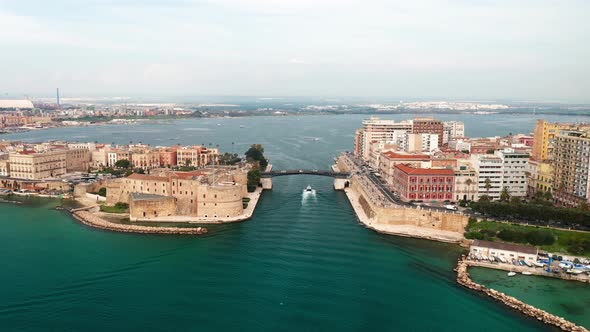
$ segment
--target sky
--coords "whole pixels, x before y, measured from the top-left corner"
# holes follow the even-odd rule
[[[590,19],[590,1],[582,0],[274,0],[0,0],[0,96],[52,96],[58,86],[63,96],[276,96],[429,98],[434,99],[590,102]]]

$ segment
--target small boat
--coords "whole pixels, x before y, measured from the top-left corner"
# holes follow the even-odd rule
[[[510,277],[514,276],[517,274],[515,273],[517,272],[511,271],[506,274]]]
[[[537,267],[544,267],[545,264],[544,264],[540,262],[533,262],[532,264]]]
[[[312,187],[308,185],[306,189],[305,188],[305,192],[312,193],[310,192],[314,192],[313,191]]]
[[[577,275],[583,273],[584,271],[577,269],[569,269],[566,271],[568,274],[572,274]]]
[[[532,275],[532,273],[527,271],[523,271],[522,274],[525,275]]]
[[[532,263],[528,261],[524,261],[525,264],[529,267],[533,267],[533,264]]]

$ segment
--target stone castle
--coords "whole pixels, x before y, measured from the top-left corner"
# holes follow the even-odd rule
[[[189,172],[179,172],[167,170],[152,172],[153,175],[133,174],[128,177],[107,182],[107,205],[113,205],[119,202],[129,204],[131,221],[156,219],[162,217],[180,216],[203,218],[213,218],[217,219],[238,217],[244,213],[242,198],[247,196],[247,170],[235,169],[205,169]]]

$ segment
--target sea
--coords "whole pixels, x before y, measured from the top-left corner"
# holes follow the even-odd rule
[[[453,269],[463,249],[455,245],[380,234],[366,228],[359,222],[345,195],[332,189],[332,178],[308,175],[293,175],[273,179],[273,190],[264,192],[252,219],[240,224],[208,225],[209,233],[203,236],[146,235],[115,233],[87,227],[55,208],[61,201],[49,199],[22,200],[20,204],[0,203],[0,250],[4,267],[0,275],[0,330],[5,331],[394,331],[539,331],[552,329],[456,284]],[[171,144],[218,146],[222,152],[244,153],[251,143],[262,144],[274,169],[328,169],[336,155],[352,148],[354,133],[366,115],[310,115],[166,120],[128,125],[111,125],[48,129],[1,136],[0,139],[34,142],[50,140],[88,141],[121,144],[142,142],[154,146]],[[477,280],[590,328],[590,286],[552,279],[549,292],[546,280],[539,278],[518,278],[507,280],[506,274],[479,268],[475,273]],[[537,115],[436,115],[438,119],[464,121],[467,136],[495,136],[532,132]],[[550,121],[590,121],[590,116],[547,116]],[[380,116],[398,120],[414,118],[413,113]],[[302,191],[309,184],[317,191],[313,197],[305,197]]]

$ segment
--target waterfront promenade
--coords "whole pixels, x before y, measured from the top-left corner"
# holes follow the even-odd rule
[[[576,281],[586,283],[590,283],[590,276],[584,273],[577,275],[570,274],[564,273],[558,273],[546,272],[545,268],[537,267],[520,266],[516,266],[512,264],[501,263],[495,262],[495,263],[483,261],[478,261],[466,259],[466,264],[470,266],[482,267],[487,268],[508,271],[513,271],[518,273],[527,272],[531,273],[533,275],[554,278],[558,279]]]

